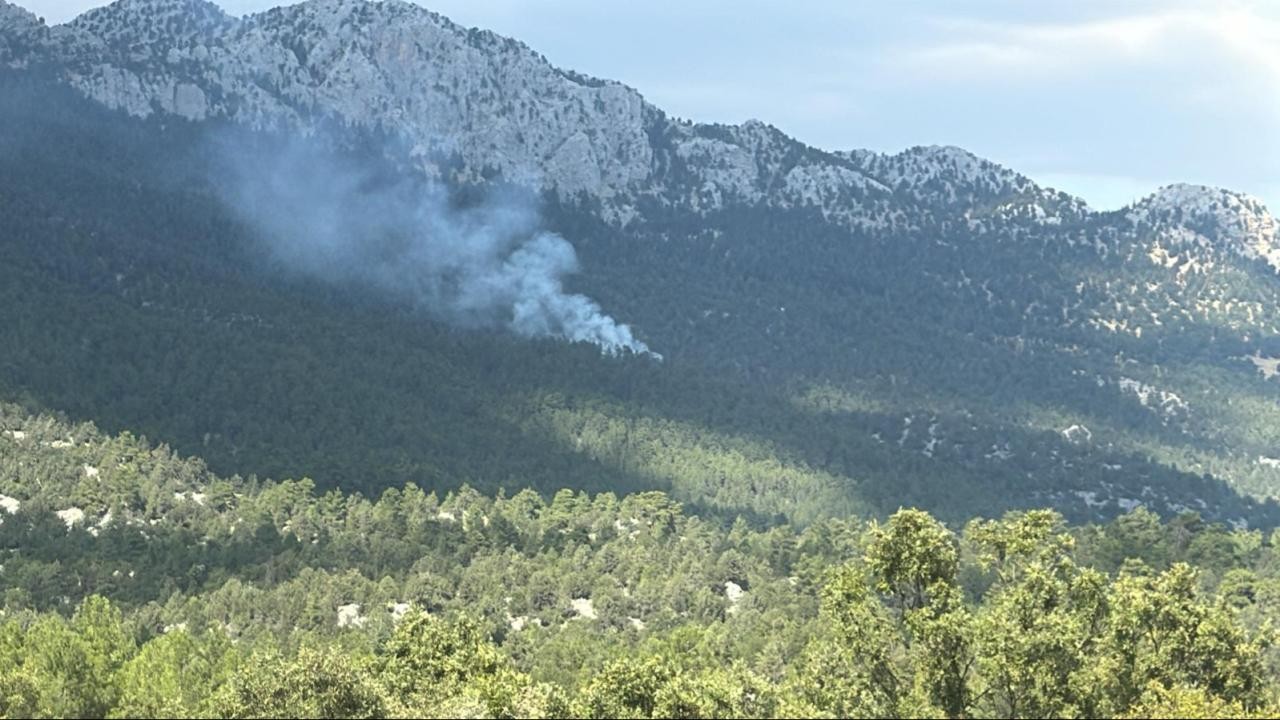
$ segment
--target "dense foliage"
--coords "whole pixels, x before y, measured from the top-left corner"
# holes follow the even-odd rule
[[[1151,712],[1258,714],[1274,713],[1280,664],[1271,626],[1280,615],[1280,548],[1275,537],[1204,522],[1192,512],[1167,522],[1141,508],[1104,525],[1069,528],[1057,512],[1036,510],[968,522],[958,533],[921,510],[899,510],[882,523],[830,518],[802,528],[784,524],[761,529],[692,515],[661,493],[587,495],[563,490],[547,501],[532,491],[487,497],[466,489],[440,498],[411,486],[387,490],[377,500],[316,490],[310,481],[262,482],[213,476],[200,463],[133,439],[2,405],[0,564],[0,711],[9,716],[302,715],[313,716],[952,716],[1141,715]]]

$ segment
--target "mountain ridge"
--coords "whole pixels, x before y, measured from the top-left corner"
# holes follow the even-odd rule
[[[45,58],[71,66],[66,79],[87,96],[140,117],[158,111],[193,119],[223,116],[254,125],[306,125],[308,116],[325,113],[357,125],[386,127],[409,137],[419,166],[428,174],[442,172],[438,158],[456,153],[473,179],[477,168],[493,165],[510,181],[554,190],[566,196],[585,194],[602,203],[606,218],[624,224],[636,215],[636,200],[648,195],[699,213],[731,203],[765,203],[775,207],[815,206],[826,216],[854,227],[885,229],[906,223],[885,195],[900,187],[917,205],[954,210],[989,198],[1013,199],[1050,223],[1081,221],[1093,213],[1083,201],[1039,184],[1020,174],[955,147],[916,146],[891,155],[864,150],[826,151],[810,147],[757,120],[729,126],[675,121],[629,86],[554,67],[526,44],[487,31],[466,29],[418,5],[400,1],[314,0],[235,18],[205,0],[119,0],[50,28],[23,11],[1,31],[22,38],[39,38]],[[693,177],[681,178],[671,171],[672,163],[694,168]],[[432,88],[414,80],[434,76]]]

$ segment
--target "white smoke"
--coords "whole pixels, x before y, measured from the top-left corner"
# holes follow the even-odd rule
[[[375,170],[299,144],[278,150],[229,151],[225,144],[221,150],[231,172],[225,186],[227,199],[261,235],[272,258],[284,269],[338,284],[353,284],[409,304],[447,322],[468,327],[504,327],[524,337],[551,337],[594,344],[607,354],[632,353],[661,358],[633,335],[629,326],[613,320],[593,299],[565,291],[562,280],[580,269],[574,248],[563,236],[539,230],[539,219],[530,199],[498,191],[480,203],[462,209],[452,206],[444,189],[424,182],[390,179]]]

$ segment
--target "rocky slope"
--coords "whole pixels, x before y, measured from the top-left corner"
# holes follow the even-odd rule
[[[313,0],[237,19],[205,0],[119,0],[52,29],[21,8],[0,0],[0,60],[11,67],[51,62],[85,95],[139,117],[161,112],[196,120],[222,115],[251,125],[304,127],[324,117],[403,135],[423,170],[438,174],[445,166],[469,179],[497,172],[508,180],[599,200],[611,220],[623,223],[635,216],[637,198],[649,197],[682,209],[705,211],[740,203],[819,208],[825,217],[870,230],[919,229],[929,215],[959,214],[978,224],[1022,217],[1049,224],[1077,221],[1090,213],[1084,203],[955,147],[916,147],[891,156],[867,151],[825,152],[802,145],[769,126],[752,120],[739,126],[707,126],[673,120],[628,86],[556,68],[523,43],[485,31],[463,28],[437,14],[403,1]],[[1247,239],[1246,255],[1274,258],[1274,222],[1257,201],[1221,190],[1217,199]],[[1211,192],[1175,186],[1140,204],[1128,217],[1135,222],[1153,212],[1168,226],[1169,208],[1184,207],[1189,214],[1202,217]]]
[[[804,146],[759,121],[736,126],[704,126],[672,120],[629,87],[557,69],[525,44],[487,32],[465,29],[432,12],[399,0],[375,3],[362,0],[315,0],[235,19],[203,0],[120,0],[51,29],[17,6],[0,3],[0,60],[12,67],[51,62],[84,94],[139,117],[165,112],[195,120],[221,115],[254,125],[304,127],[323,117],[404,135],[424,170],[438,173],[447,158],[461,159],[459,173],[475,178],[495,168],[508,180],[601,200],[610,218],[622,223],[634,216],[636,199],[644,195],[681,208],[704,211],[735,203],[765,203],[777,207],[811,206],[844,223],[874,229],[918,226],[921,205],[962,211],[982,202],[995,208],[1016,198],[1049,222],[1081,215],[1084,204],[956,148],[920,147],[890,157],[868,152],[828,153]]]

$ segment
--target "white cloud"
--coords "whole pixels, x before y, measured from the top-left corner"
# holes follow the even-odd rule
[[[949,34],[973,38],[907,50],[904,59],[909,67],[954,73],[991,72],[1017,73],[1078,72],[1090,66],[1113,61],[1117,57],[1137,58],[1149,54],[1157,39],[1169,31],[1169,17],[1149,16],[1098,21],[1066,25],[1037,25],[963,21],[953,20],[939,23]]]
[[[1199,2],[1171,6],[1097,5],[1052,19],[989,14],[981,19],[932,15],[925,31],[896,43],[883,63],[885,78],[894,85],[883,92],[894,102],[910,102],[912,98],[946,97],[947,120],[962,136],[958,143],[1002,160],[1034,177],[1056,178],[1070,189],[1109,206],[1151,178],[1151,187],[1177,180],[1222,185],[1268,196],[1280,169],[1280,6]]]
[[[1055,23],[1015,23],[935,18],[940,35],[933,43],[902,47],[898,58],[909,71],[946,75],[974,75],[1000,73],[999,78],[1077,76],[1122,66],[1185,65],[1208,59],[1226,66],[1242,81],[1258,81],[1280,93],[1280,20],[1262,14],[1249,7],[1225,5],[1219,7],[1160,11],[1147,14]]]

